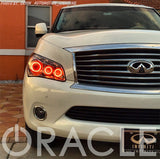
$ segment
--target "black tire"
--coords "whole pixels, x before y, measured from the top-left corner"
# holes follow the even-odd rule
[[[29,128],[27,124],[25,124],[26,129],[30,135],[31,137],[32,142],[31,146],[37,148],[38,144],[37,146],[37,140],[38,132],[33,130]],[[58,145],[60,145],[65,142],[65,140],[64,142],[65,138],[58,137],[57,136],[53,142],[49,144],[51,147]],[[42,138],[45,139],[49,139],[51,136],[52,135],[42,134]]]

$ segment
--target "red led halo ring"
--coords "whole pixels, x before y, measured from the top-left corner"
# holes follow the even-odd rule
[[[58,78],[61,78],[63,75],[63,70],[60,68],[56,68],[53,73],[54,76]]]
[[[33,61],[31,64],[31,68],[30,66],[31,71],[36,73],[40,73],[42,69],[42,63],[38,61]]]
[[[48,76],[52,74],[53,72],[53,68],[50,66],[46,66],[44,69],[44,74]]]

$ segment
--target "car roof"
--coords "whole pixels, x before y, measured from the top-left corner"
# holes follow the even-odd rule
[[[118,6],[125,7],[133,7],[148,8],[152,8],[152,7],[141,5],[130,4],[120,3],[96,3],[94,4],[84,4],[71,6],[63,7],[63,9],[72,8],[88,7],[105,6],[115,6],[120,7]]]

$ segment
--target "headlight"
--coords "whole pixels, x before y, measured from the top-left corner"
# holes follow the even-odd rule
[[[35,54],[33,54],[30,58],[28,64],[28,76],[31,77],[40,77],[50,79],[61,81],[65,81],[66,80],[65,75],[64,69],[63,68],[61,64],[60,66],[60,64],[45,57]]]

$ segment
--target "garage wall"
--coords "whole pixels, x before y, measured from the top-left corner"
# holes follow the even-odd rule
[[[7,4],[0,4],[0,21],[1,19],[0,26],[0,80],[11,80],[22,79],[23,77],[24,68],[25,54],[25,5],[21,4],[19,4],[13,5],[5,3]]]
[[[0,26],[0,80],[22,80],[26,63],[28,58],[28,56],[32,51],[32,49],[27,49],[25,44],[26,42],[26,6],[29,5],[47,5],[52,6],[52,23],[53,23],[60,9],[65,6],[78,4],[89,3],[106,3],[110,0],[58,0],[54,1],[50,0],[0,0],[0,17],[1,21]]]

